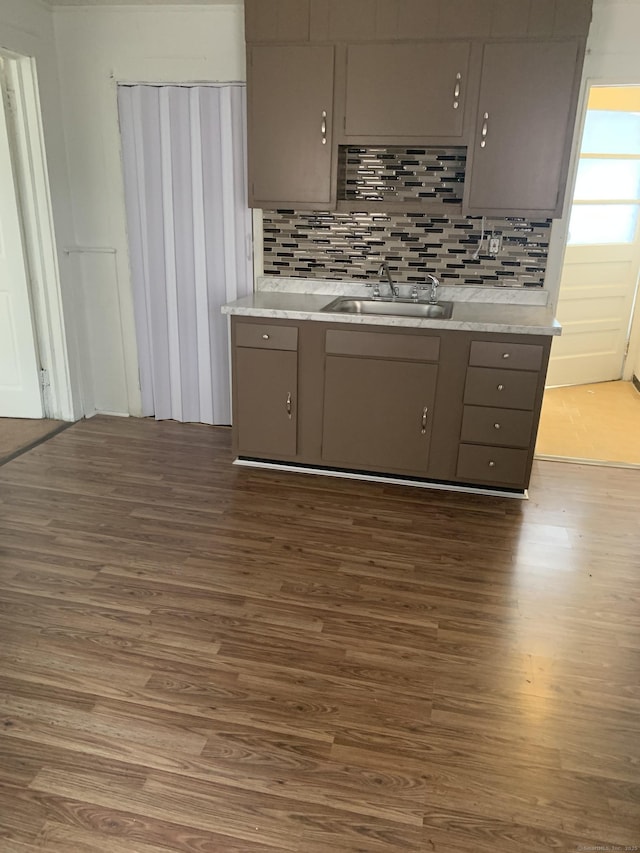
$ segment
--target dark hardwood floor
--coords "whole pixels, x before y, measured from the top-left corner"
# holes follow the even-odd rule
[[[266,853],[391,852],[486,853],[640,848],[640,475],[639,471],[537,462],[528,502],[232,468],[229,431],[150,421],[97,418],[74,426],[0,469],[0,853]]]

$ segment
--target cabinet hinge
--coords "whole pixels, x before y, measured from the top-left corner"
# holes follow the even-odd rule
[[[624,351],[624,355],[625,359],[626,359],[629,353],[630,347],[630,339],[631,338],[627,339]]]

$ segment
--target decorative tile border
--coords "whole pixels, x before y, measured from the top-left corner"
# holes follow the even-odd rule
[[[445,216],[419,213],[393,214],[365,212],[360,213],[302,212],[280,210],[264,213],[264,274],[306,278],[365,279],[376,275],[381,261],[386,260],[396,280],[401,283],[422,282],[427,273],[436,274],[444,284],[514,287],[540,287],[544,285],[551,225],[551,220],[534,221],[519,218],[485,219],[485,235],[502,237],[502,247],[495,257],[487,254],[488,243],[486,239],[476,257],[482,231],[482,217]]]
[[[461,204],[464,185],[466,164],[466,147],[441,148],[373,147],[340,147],[339,157],[339,177],[340,199],[352,201],[391,201],[395,202],[414,201],[440,203],[444,206]]]

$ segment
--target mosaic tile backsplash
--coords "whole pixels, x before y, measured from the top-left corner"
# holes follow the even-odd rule
[[[295,212],[291,210],[264,211],[264,274],[291,277],[345,279],[365,279],[376,275],[381,262],[386,259],[397,283],[422,282],[426,273],[436,274],[444,284],[521,287],[540,287],[544,285],[551,224],[551,220],[531,221],[519,218],[485,220],[485,238],[478,252],[482,229],[482,218],[418,213],[388,214],[375,212],[351,213]],[[490,236],[501,237],[501,248],[496,256],[488,255],[488,240]]]
[[[444,148],[366,147],[341,147],[339,157],[339,172],[338,183],[341,199],[359,201],[427,201],[444,205],[461,205],[466,165],[466,147]]]

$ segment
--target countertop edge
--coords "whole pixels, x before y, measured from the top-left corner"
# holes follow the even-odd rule
[[[400,328],[445,329],[459,331],[471,331],[510,334],[552,336],[561,336],[562,328],[555,318],[551,324],[528,324],[480,321],[457,319],[440,319],[328,313],[323,311],[307,311],[279,308],[270,308],[244,305],[235,305],[231,303],[222,306],[222,314],[229,315],[273,319],[286,319],[300,322],[307,320],[328,323],[342,323],[354,325],[371,325]],[[527,310],[528,306],[516,306],[521,310]],[[469,303],[460,303],[468,307]]]

